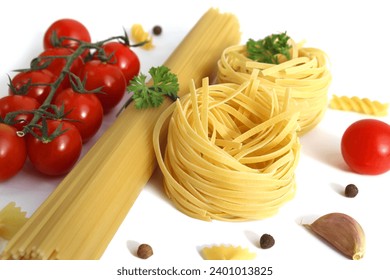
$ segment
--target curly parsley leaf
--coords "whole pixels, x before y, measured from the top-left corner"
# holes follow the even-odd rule
[[[151,82],[149,83],[146,82],[147,75],[141,74],[133,78],[128,87],[127,86],[128,91],[133,92],[132,100],[135,102],[135,107],[138,109],[143,109],[152,107],[158,107],[162,104],[164,100],[164,96],[167,96],[174,100],[176,100],[179,87],[177,76],[171,72],[169,68],[165,66],[161,66],[157,67],[152,67],[149,71],[151,78]]]
[[[286,33],[274,34],[268,36],[263,39],[256,41],[252,39],[249,39],[246,44],[248,57],[249,58],[255,61],[262,62],[266,63],[279,64],[279,55],[285,56],[288,61],[291,57],[290,52],[291,46],[289,42],[290,37]]]

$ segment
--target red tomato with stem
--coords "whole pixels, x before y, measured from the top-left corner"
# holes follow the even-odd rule
[[[107,62],[114,65],[120,68],[125,77],[127,85],[131,79],[132,80],[134,76],[138,75],[140,70],[140,61],[137,55],[131,50],[129,46],[125,46],[127,45],[115,41],[114,41],[103,44],[102,48],[105,52],[106,56],[112,58]],[[96,58],[96,52],[95,55]]]
[[[52,135],[52,133],[62,125],[61,130],[63,133],[53,139],[44,135],[41,130],[34,129],[35,133],[44,139],[39,139],[30,134],[27,135],[27,154],[30,161],[35,168],[40,172],[47,175],[54,176],[64,175],[70,171],[77,161],[81,153],[82,147],[82,140],[79,132],[73,124],[65,121],[51,120],[47,120],[47,126],[48,136]]]
[[[385,173],[386,171],[390,170],[390,127],[388,124],[378,120],[372,119],[364,119],[354,123],[347,128],[342,137],[341,144],[341,149],[342,155],[346,163],[353,171],[361,174],[374,175]]]
[[[25,139],[17,135],[17,129],[4,123],[0,123],[0,181],[4,181],[9,179],[17,174],[22,168],[26,160],[27,155]]]
[[[57,58],[51,58],[49,57],[62,56],[69,56],[73,54],[73,50],[66,48],[51,48],[43,51],[39,56],[41,58],[39,64],[41,65],[47,62],[48,66],[44,68],[52,72],[57,78],[63,70],[66,63],[68,59],[59,57]],[[70,72],[77,76],[82,68],[84,63],[81,57],[77,57],[74,61],[70,67]],[[66,88],[70,86],[69,76],[66,76],[62,84],[62,88]]]
[[[82,81],[86,80],[85,81],[85,89],[90,91],[101,87],[101,93],[96,94],[102,105],[104,113],[107,113],[119,103],[123,97],[127,87],[125,79],[120,69],[113,65],[96,60],[91,60],[85,64],[81,71],[79,76]]]
[[[56,76],[51,72],[45,69],[40,70],[36,70],[17,73],[11,80],[9,90],[9,95],[24,95],[29,96],[35,98],[41,105],[48,96],[51,90],[50,84],[56,81]],[[59,87],[56,92],[63,90]]]
[[[33,119],[33,115],[32,111],[39,108],[40,106],[39,102],[34,98],[29,96],[15,95],[11,95],[0,98],[0,117],[4,119],[8,113],[19,111],[30,111],[31,113],[23,113],[18,114],[13,118],[13,122],[12,126],[13,126],[19,131],[23,130],[24,126],[29,123]]]
[[[101,126],[103,119],[103,109],[101,104],[99,100],[94,93],[79,93],[75,92],[72,88],[68,88],[59,93],[54,100],[53,104],[60,108],[62,105],[66,114],[66,118],[75,121],[71,123],[79,130],[81,136],[84,144],[86,142],[95,135]]]
[[[53,32],[55,32],[58,38],[63,37],[70,37],[76,40],[67,39],[63,40],[61,46],[74,49],[75,50],[79,45],[78,41],[91,42],[91,37],[89,32],[87,28],[80,22],[74,19],[64,18],[65,19],[60,19],[54,22],[49,26],[44,35],[43,41],[44,49],[48,49],[59,46],[53,45],[52,38]]]

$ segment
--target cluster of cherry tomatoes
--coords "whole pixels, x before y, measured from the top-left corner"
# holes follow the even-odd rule
[[[0,99],[0,181],[6,180],[17,174],[23,167],[27,158],[36,169],[44,174],[56,176],[66,174],[77,161],[81,153],[82,145],[95,135],[101,126],[104,115],[116,106],[124,96],[128,82],[140,71],[140,61],[136,54],[131,50],[129,45],[119,40],[106,40],[99,44],[92,44],[90,33],[82,23],[72,19],[62,19],[51,24],[44,34],[43,43],[43,51],[30,63],[35,66],[20,72],[10,79],[8,95]],[[79,49],[83,50],[79,56],[74,55]],[[80,48],[82,44],[90,44],[90,47]],[[68,58],[73,55],[73,59],[69,62]],[[105,59],[101,59],[102,53]],[[82,86],[81,90],[77,85]],[[55,91],[54,95],[50,93]]]

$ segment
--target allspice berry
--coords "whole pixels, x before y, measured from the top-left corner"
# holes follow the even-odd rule
[[[137,256],[142,259],[146,259],[152,256],[153,255],[153,251],[151,246],[147,244],[141,244],[138,248],[137,252]]]
[[[153,27],[152,31],[154,35],[160,35],[162,32],[162,27],[158,25],[157,25]]]
[[[272,247],[275,243],[274,237],[269,234],[263,234],[260,239],[260,247],[263,249],[267,249]]]
[[[355,197],[358,193],[358,189],[356,185],[352,184],[348,184],[345,189],[345,196],[351,198]]]

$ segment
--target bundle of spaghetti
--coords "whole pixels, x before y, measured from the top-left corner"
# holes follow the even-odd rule
[[[165,191],[176,207],[189,216],[203,220],[221,220],[236,221],[261,219],[274,215],[284,203],[290,200],[295,195],[295,170],[298,162],[300,146],[297,134],[299,111],[289,102],[290,96],[286,92],[284,102],[279,102],[275,92],[267,90],[256,78],[258,70],[254,70],[251,79],[240,85],[232,83],[209,85],[207,78],[203,80],[202,86],[196,89],[193,84],[188,94],[169,107],[160,118],[155,127],[153,139],[157,160],[163,175]],[[164,139],[162,128],[168,124],[165,152],[159,142]]]
[[[314,48],[305,48],[300,44],[295,44],[292,40],[291,59],[277,64],[263,63],[254,61],[247,57],[246,49],[246,45],[231,46],[224,51],[218,63],[218,82],[231,82],[241,84],[249,79],[254,69],[260,70],[258,77],[262,84],[270,89],[274,90],[278,95],[280,100],[284,99],[284,94],[287,88],[290,90],[291,98],[295,100],[300,108],[300,115],[299,122],[301,129],[299,133],[301,136],[316,126],[322,119],[328,103],[328,91],[331,81],[331,75],[327,65],[327,56],[322,50]]]
[[[333,95],[332,99],[331,99],[329,104],[330,108],[339,110],[344,111],[348,111],[355,112],[368,115],[379,116],[386,116],[388,113],[388,103],[382,103],[378,101],[367,98],[362,98],[355,96],[350,97],[346,96],[341,96]]]
[[[2,259],[99,259],[135,201],[143,187],[149,180],[157,166],[153,146],[153,129],[159,116],[170,105],[169,101],[165,101],[159,108],[139,110],[132,106],[128,106],[102,136],[29,219],[26,223],[8,243],[2,254]],[[188,88],[189,81],[193,78],[199,83],[203,77],[211,75],[216,72],[216,63],[223,49],[240,41],[239,23],[233,14],[223,14],[214,9],[210,9],[199,20],[164,64],[176,74],[181,87]],[[184,92],[180,89],[179,96]]]

